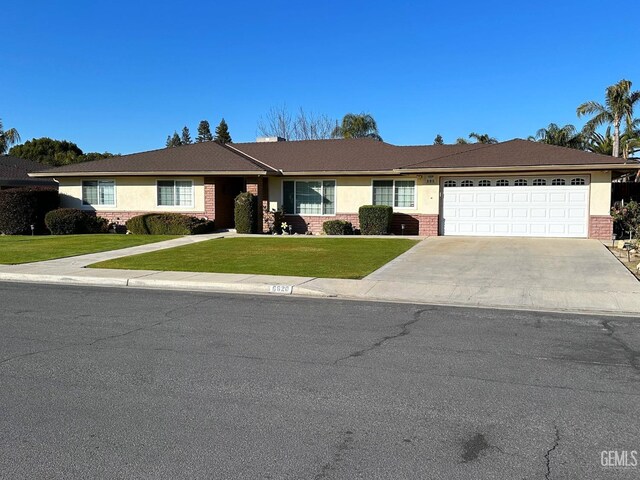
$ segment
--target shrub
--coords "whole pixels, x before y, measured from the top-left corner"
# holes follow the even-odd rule
[[[614,230],[620,238],[625,238],[628,236],[631,238],[638,238],[640,235],[640,203],[631,200],[622,207],[618,201],[610,211],[614,221]]]
[[[45,187],[26,187],[4,190],[0,191],[0,233],[10,235],[31,234],[31,225],[34,225],[35,234],[46,234],[46,227],[44,221],[46,213],[57,208],[59,204],[59,196],[56,189]]]
[[[353,235],[354,232],[352,223],[347,221],[341,220],[331,220],[323,222],[323,230],[325,234],[330,235]]]
[[[235,199],[234,216],[235,226],[237,233],[245,233],[243,234],[255,233],[257,221],[257,198],[249,192],[242,192]]]
[[[362,235],[385,235],[390,232],[393,213],[392,207],[381,205],[366,205],[360,207],[359,212],[360,231]]]
[[[156,214],[144,214],[133,217],[126,222],[126,226],[129,231],[135,234],[158,235],[187,235],[208,233],[214,231],[214,223],[215,222],[191,216],[175,213],[158,213]]]
[[[86,234],[107,233],[108,223],[106,219],[87,213],[81,210],[69,208],[60,208],[62,209],[53,210],[47,213],[45,217],[45,223],[50,232],[55,235]]]

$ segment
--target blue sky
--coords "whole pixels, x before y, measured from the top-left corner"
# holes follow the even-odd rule
[[[0,116],[6,127],[16,127],[24,140],[45,136],[73,141],[85,151],[127,153],[163,147],[167,135],[188,125],[194,137],[198,121],[207,118],[214,127],[224,116],[235,142],[255,140],[258,119],[272,107],[283,104],[339,118],[348,112],[369,112],[376,118],[383,140],[396,144],[429,144],[439,132],[448,144],[472,131],[487,133],[500,139],[525,138],[549,123],[583,125],[574,113],[577,105],[587,100],[602,100],[605,87],[625,77],[635,82],[634,88],[640,89],[638,27],[612,12],[610,2],[589,0],[521,2],[507,1],[466,2],[286,1],[261,2],[245,1],[209,2],[49,1],[8,2],[3,8],[2,49],[0,56]],[[618,2],[617,12],[634,12],[634,1]]]

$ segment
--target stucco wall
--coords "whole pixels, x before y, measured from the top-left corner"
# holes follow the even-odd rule
[[[610,215],[611,199],[611,172],[608,171],[591,172],[590,206],[590,215]]]
[[[98,211],[119,212],[130,211],[165,212],[169,211],[182,212],[205,212],[204,197],[204,177],[180,177],[179,180],[192,180],[194,184],[194,202],[193,206],[170,207],[166,206],[157,206],[157,199],[156,180],[170,180],[174,177],[123,177],[99,178],[105,180],[115,180],[116,206],[82,206],[82,180],[95,180],[91,178],[69,178],[63,177],[59,179],[59,191],[61,195],[61,206],[71,208],[78,208]]]

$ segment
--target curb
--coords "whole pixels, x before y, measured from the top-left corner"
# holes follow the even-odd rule
[[[1,272],[0,281],[24,283],[39,283],[90,286],[123,287],[169,290],[196,291],[222,292],[229,293],[252,293],[264,295],[283,296],[295,295],[300,296],[308,296],[329,298],[338,296],[333,294],[294,285],[290,294],[280,294],[271,292],[269,284],[255,283],[247,283],[195,282],[147,279],[143,278],[108,278],[84,276],[62,275],[18,274]]]

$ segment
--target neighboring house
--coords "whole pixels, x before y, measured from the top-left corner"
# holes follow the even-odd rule
[[[28,174],[39,170],[43,170],[46,166],[36,162],[7,155],[0,155],[0,190],[10,188],[28,186],[46,186],[57,187],[57,183],[51,180],[31,178]]]
[[[368,204],[392,205],[394,212],[393,232],[409,234],[434,235],[573,237],[611,239],[612,227],[610,212],[612,179],[639,169],[638,163],[626,164],[622,159],[523,140],[514,140],[492,145],[479,144],[418,146],[397,146],[369,139],[284,141],[221,145],[209,142],[121,156],[33,173],[32,177],[54,177],[59,183],[63,206],[92,210],[101,216],[121,222],[141,213],[168,211],[213,218],[219,228],[233,227],[233,199],[239,192],[248,191],[256,195],[263,209],[284,209],[287,221],[298,232],[320,233],[324,220],[345,219],[358,226],[358,208]]]

